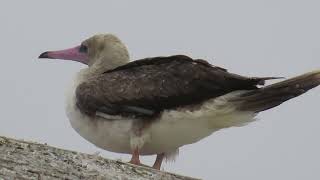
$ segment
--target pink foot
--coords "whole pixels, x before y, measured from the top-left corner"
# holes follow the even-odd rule
[[[131,161],[130,159],[129,163],[137,165],[141,165],[141,163],[139,157],[139,149],[138,148],[134,150],[132,154]]]

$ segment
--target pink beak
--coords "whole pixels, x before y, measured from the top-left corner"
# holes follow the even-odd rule
[[[89,60],[87,53],[83,52],[80,52],[80,46],[76,46],[76,47],[68,49],[57,51],[48,51],[43,53],[38,57],[40,58],[57,59],[70,60],[80,62],[87,65],[88,63],[88,58]]]

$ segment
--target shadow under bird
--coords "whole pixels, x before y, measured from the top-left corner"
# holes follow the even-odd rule
[[[163,159],[176,154],[181,146],[194,143],[221,129],[236,126],[243,126],[255,120],[255,116],[260,112],[273,108],[290,99],[300,95],[320,84],[320,71],[314,71],[264,87],[265,80],[277,79],[273,77],[247,77],[230,73],[225,69],[209,64],[206,60],[196,59],[181,55],[147,58],[130,62],[128,50],[124,44],[115,36],[111,34],[98,34],[84,41],[80,45],[73,48],[59,51],[50,51],[42,53],[39,58],[61,59],[77,61],[89,66],[77,74],[68,94],[66,112],[72,126],[83,138],[103,149],[114,152],[132,154],[130,163],[141,165],[139,155],[157,155],[154,165],[154,169],[160,169]]]

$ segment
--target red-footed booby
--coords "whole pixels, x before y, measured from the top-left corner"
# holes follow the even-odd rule
[[[41,54],[38,58],[63,59],[77,61],[89,66],[80,71],[77,75],[67,99],[67,115],[73,128],[85,139],[103,149],[114,152],[132,154],[131,163],[140,165],[139,156],[157,154],[153,168],[160,169],[163,158],[176,153],[181,146],[194,143],[221,129],[236,126],[243,126],[255,120],[255,116],[260,112],[277,106],[290,99],[300,95],[320,84],[320,71],[315,71],[264,87],[265,80],[276,79],[272,77],[252,78],[230,73],[225,69],[209,64],[206,60],[196,59],[181,55],[148,58],[129,62],[129,54],[125,45],[115,36],[111,34],[100,34],[83,41],[78,47],[59,51],[49,51]]]

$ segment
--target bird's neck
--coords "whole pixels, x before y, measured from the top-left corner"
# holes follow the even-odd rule
[[[86,68],[81,70],[79,74],[80,78],[84,81],[96,76],[104,73],[105,72],[126,64],[129,62],[129,58],[117,58],[113,57],[113,58],[104,59],[102,60],[98,60],[93,64]]]

